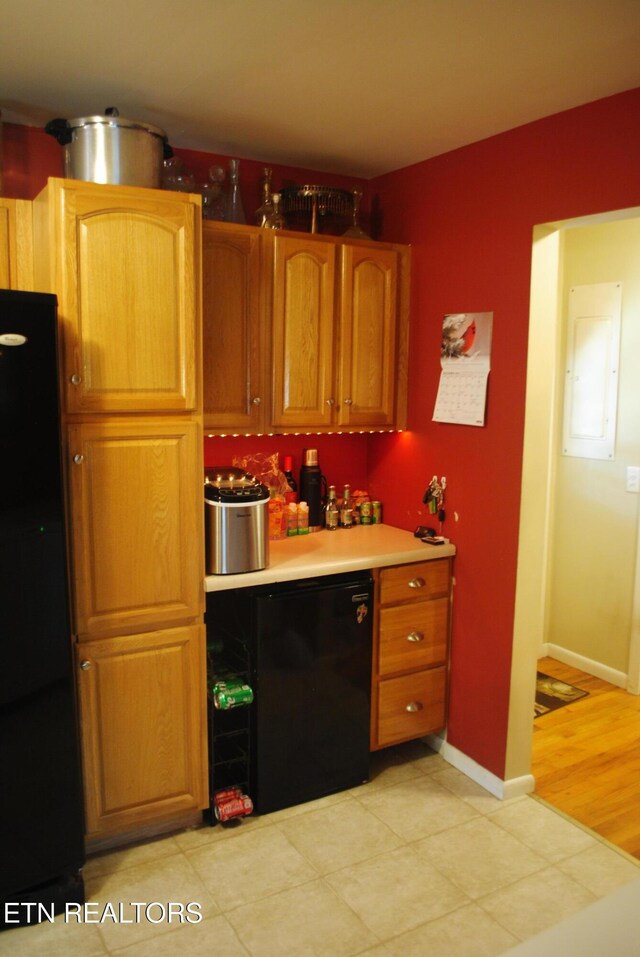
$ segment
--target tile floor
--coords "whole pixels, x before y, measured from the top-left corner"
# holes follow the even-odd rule
[[[371,781],[359,788],[227,828],[205,826],[89,858],[85,871],[87,901],[96,902],[91,923],[57,921],[0,933],[0,957],[168,957],[177,953],[184,957],[422,957],[487,957],[498,955],[640,876],[640,863],[532,797],[498,801],[419,742],[373,756]],[[198,924],[166,919],[168,903],[179,904],[199,903],[202,919]],[[108,902],[132,922],[98,921]],[[146,919],[135,922],[131,902],[154,903]]]

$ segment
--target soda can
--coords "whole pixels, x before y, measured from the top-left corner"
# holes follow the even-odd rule
[[[372,524],[372,503],[369,501],[363,501],[360,506],[360,523],[363,525],[368,525]]]
[[[382,503],[379,501],[374,501],[371,503],[372,509],[372,524],[378,524],[382,523]]]
[[[253,700],[253,692],[250,686],[239,682],[233,683],[217,682],[213,688],[213,700],[215,708],[221,710],[228,710],[234,707],[250,704]]]
[[[242,796],[242,789],[236,786],[218,790],[214,792],[213,799],[216,806],[224,801]]]
[[[227,821],[233,818],[245,816],[249,814],[253,811],[253,802],[249,796],[242,794],[240,796],[227,799],[214,806],[214,813],[217,820],[221,822]]]

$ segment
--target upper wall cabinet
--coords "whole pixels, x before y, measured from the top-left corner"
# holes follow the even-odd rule
[[[347,427],[385,426],[392,427],[396,424],[396,392],[398,376],[397,358],[399,254],[394,250],[348,245],[341,247],[340,302],[340,357],[337,417],[339,425]]]
[[[199,305],[199,249],[200,207],[186,194],[99,185],[79,181],[51,179],[34,204],[36,248],[49,251],[49,260],[40,254],[35,266],[38,288],[56,290],[63,335],[64,396],[67,412],[192,411],[197,405],[199,350],[194,319]]]
[[[263,432],[269,404],[265,357],[266,347],[266,324],[261,317],[267,298],[263,293],[260,235],[259,231],[231,224],[204,222],[202,249],[203,263],[203,312],[206,319],[203,330],[204,429],[226,431]]]
[[[337,330],[335,320],[336,290],[336,245],[322,240],[279,235],[274,237],[274,277],[272,329],[273,355],[273,395],[272,424],[276,430],[298,429],[310,426],[321,428],[330,426],[334,422],[336,402],[335,370],[337,361]]]
[[[408,330],[409,247],[366,241],[344,242],[335,237],[265,230],[207,222],[203,227],[205,428],[211,432],[236,431],[252,432],[334,431],[340,429],[405,428]]]

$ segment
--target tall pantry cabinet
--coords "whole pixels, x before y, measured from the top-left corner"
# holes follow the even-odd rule
[[[0,288],[16,289],[29,291],[33,289],[32,250],[32,204],[28,201],[0,197]]]
[[[87,840],[97,846],[120,834],[188,815],[207,805],[202,454],[200,243],[201,215],[197,196],[52,178],[34,202],[34,274],[36,288],[57,293],[60,325],[65,468],[69,495],[72,606],[81,724]]]

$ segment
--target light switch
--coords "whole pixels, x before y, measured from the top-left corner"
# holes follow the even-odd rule
[[[626,470],[626,492],[639,493],[640,491],[640,467],[636,466],[628,466]]]

